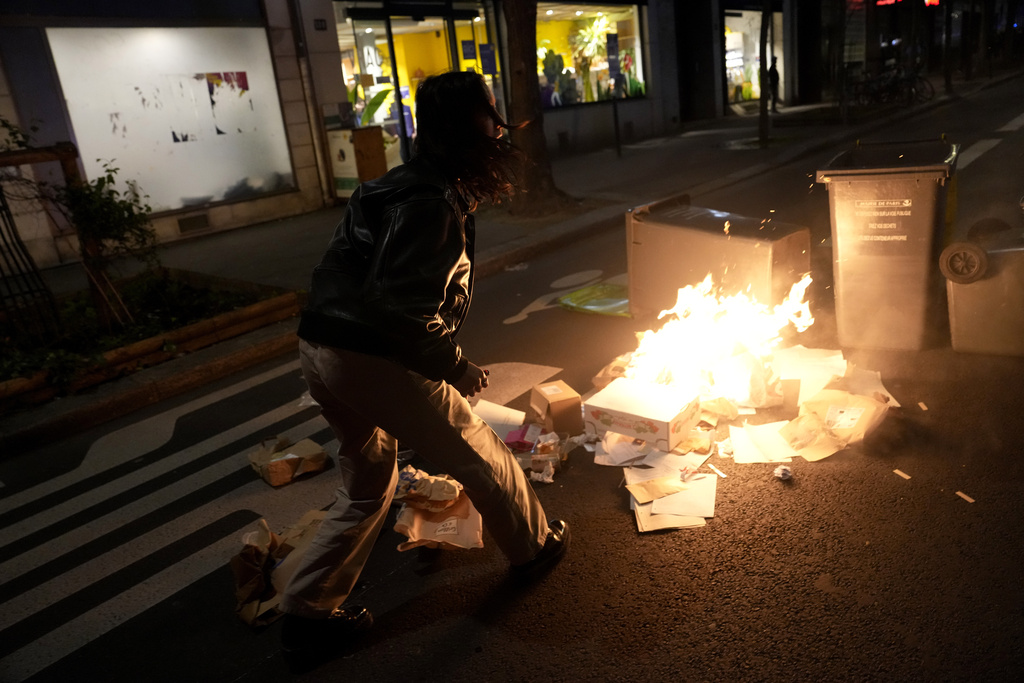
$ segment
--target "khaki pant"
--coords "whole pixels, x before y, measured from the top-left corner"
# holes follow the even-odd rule
[[[542,546],[548,532],[546,515],[523,471],[503,442],[471,409],[466,399],[445,382],[434,382],[383,358],[300,342],[301,367],[311,393],[340,443],[338,459],[342,478],[335,501],[284,593],[282,611],[311,618],[325,617],[348,597],[384,524],[397,482],[397,447],[399,441],[460,482],[502,552],[515,565],[532,559]]]

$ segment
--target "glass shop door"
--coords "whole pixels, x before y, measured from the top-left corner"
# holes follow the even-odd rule
[[[501,99],[497,56],[483,8],[477,3],[416,3],[425,11],[437,10],[437,14],[388,14],[384,7],[407,12],[414,8],[413,3],[385,3],[382,8],[347,8],[344,26],[338,25],[344,73],[357,126],[380,125],[383,132],[388,169],[401,164],[410,157],[415,139],[415,94],[418,83],[428,76],[457,68],[484,73],[496,96]]]

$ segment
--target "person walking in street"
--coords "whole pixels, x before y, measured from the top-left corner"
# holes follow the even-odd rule
[[[777,66],[777,57],[773,56],[771,60],[771,65],[768,71],[768,76],[770,89],[771,109],[771,113],[778,113],[779,90],[780,78]]]
[[[412,160],[357,188],[314,274],[298,330],[302,370],[311,394],[340,443],[338,458],[342,481],[333,504],[282,596],[282,647],[292,666],[304,666],[339,649],[372,626],[372,615],[364,608],[346,603],[383,525],[398,482],[397,454],[399,442],[459,481],[519,580],[540,577],[562,557],[571,539],[566,521],[548,519],[523,470],[500,438],[473,412],[467,400],[488,385],[488,372],[467,359],[455,338],[470,308],[473,283],[474,209],[482,202],[496,203],[511,195],[525,155],[500,137],[509,126],[495,109],[494,98],[481,75],[471,72],[449,72],[425,78],[416,92],[417,136]]]

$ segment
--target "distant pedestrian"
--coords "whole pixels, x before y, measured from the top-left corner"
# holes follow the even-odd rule
[[[771,65],[768,71],[768,77],[770,90],[771,106],[771,112],[778,113],[779,90],[780,78],[777,66],[777,57],[772,56]]]
[[[488,372],[467,359],[455,338],[469,310],[473,281],[474,210],[480,202],[496,202],[512,194],[523,154],[500,137],[507,124],[496,111],[493,96],[482,76],[471,72],[450,72],[424,79],[416,91],[417,134],[414,158],[378,179],[364,183],[355,191],[319,265],[314,270],[308,300],[298,330],[302,368],[310,392],[340,443],[338,457],[341,482],[336,499],[282,596],[282,647],[291,665],[305,668],[341,651],[345,644],[371,627],[372,617],[364,607],[346,604],[386,518],[398,482],[397,455],[399,442],[456,479],[479,512],[516,578],[536,578],[560,560],[570,542],[568,525],[562,520],[549,521],[520,465],[502,441],[472,410],[466,399],[488,386]]]

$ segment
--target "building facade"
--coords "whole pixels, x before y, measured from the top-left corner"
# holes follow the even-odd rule
[[[139,3],[129,0],[84,3],[74,0],[0,0],[0,118],[30,132],[33,147],[71,141],[79,148],[82,175],[94,179],[110,163],[147,193],[159,239],[165,242],[304,213],[345,200],[360,177],[358,138],[369,139],[383,169],[407,160],[415,137],[415,90],[422,77],[450,69],[472,69],[485,75],[502,110],[511,96],[503,3],[516,0],[211,0],[200,2]],[[635,0],[628,2],[578,0],[572,3],[537,2],[537,63],[545,135],[553,157],[677,133],[688,120],[724,117],[762,96],[760,38],[763,0]],[[859,0],[772,0],[767,34],[768,54],[777,59],[783,103],[810,103],[828,96],[837,71],[868,62],[876,42],[872,35],[933,62],[940,13],[953,17],[953,40],[965,44],[980,25],[1011,25],[1022,2],[991,0],[998,21],[925,3],[911,11],[909,2],[888,8]],[[17,230],[40,268],[77,259],[73,235],[37,207],[15,204]],[[18,170],[47,182],[62,181],[55,162]],[[897,42],[904,34],[913,36],[913,45]]]

